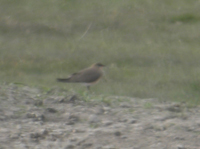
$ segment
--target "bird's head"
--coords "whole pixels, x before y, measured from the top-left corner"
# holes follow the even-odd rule
[[[106,66],[100,63],[96,63],[92,65],[95,67],[101,68]]]

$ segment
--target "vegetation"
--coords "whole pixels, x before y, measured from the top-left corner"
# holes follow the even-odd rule
[[[112,95],[119,95],[143,98],[158,98],[162,100],[172,100],[190,103],[195,105],[200,103],[200,32],[199,28],[200,22],[200,1],[196,0],[165,0],[161,1],[157,0],[129,0],[125,1],[117,0],[89,0],[85,1],[81,0],[19,0],[15,1],[11,0],[0,0],[0,11],[1,15],[0,22],[0,55],[1,83],[18,83],[46,88],[57,87],[61,87],[74,90],[79,93],[86,91],[84,87],[74,84],[63,84],[55,82],[57,77],[65,77],[78,70],[88,66],[95,62],[100,62],[107,65],[106,71],[107,82],[102,80],[99,84],[90,89],[97,94]]]

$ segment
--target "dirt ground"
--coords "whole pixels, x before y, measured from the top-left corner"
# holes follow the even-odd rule
[[[173,103],[168,101],[162,102],[156,99],[140,99],[136,98],[112,96],[108,97],[102,102],[96,101],[94,97],[89,101],[84,100],[79,96],[62,89],[54,88],[48,91],[44,91],[40,89],[19,85],[8,84],[0,86],[0,149],[200,149],[200,107],[188,108],[184,103]]]

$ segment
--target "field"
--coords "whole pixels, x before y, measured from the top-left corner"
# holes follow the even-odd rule
[[[199,149],[200,143],[200,41],[200,0],[89,0],[0,0],[0,79],[0,149],[47,149],[51,148],[66,149],[169,149]],[[91,87],[90,93],[84,86],[77,84],[68,84],[56,82],[56,78],[65,77],[96,62],[106,65],[104,78],[96,85]]]
[[[99,84],[91,88],[92,92],[98,95],[114,95],[144,98],[156,98],[163,100],[186,102],[190,105],[195,105],[200,103],[200,36],[200,14],[200,0],[165,0],[161,1],[157,0],[136,0],[132,1],[110,0],[90,0],[86,1],[80,0],[20,0],[16,1],[10,0],[0,0],[0,11],[1,15],[0,22],[0,70],[1,84],[11,84],[26,85],[41,88],[46,91],[52,88],[63,88],[81,95],[85,95],[86,89],[76,84],[63,84],[55,82],[57,77],[66,77],[75,72],[96,62],[100,62],[108,66],[105,69],[107,81],[102,80]]]

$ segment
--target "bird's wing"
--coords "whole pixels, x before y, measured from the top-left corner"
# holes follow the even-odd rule
[[[70,82],[86,82],[88,83],[93,82],[97,80],[101,77],[102,74],[101,71],[100,71],[96,69],[86,69],[84,70],[83,70],[77,73],[72,74],[70,78]]]

